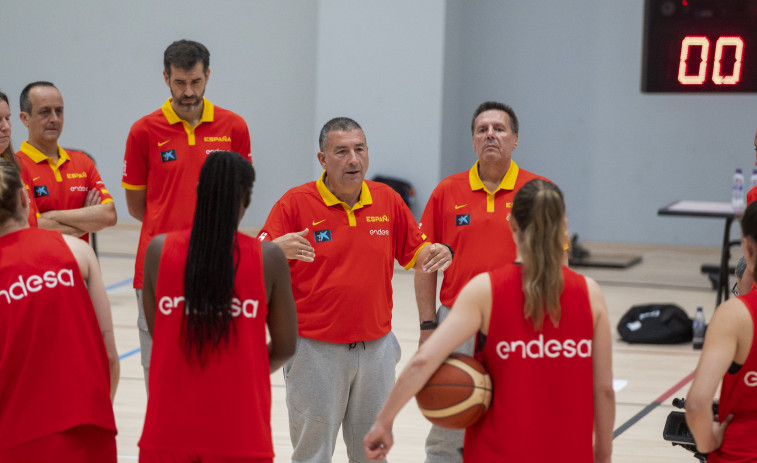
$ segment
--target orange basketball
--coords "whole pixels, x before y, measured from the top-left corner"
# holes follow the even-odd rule
[[[482,365],[471,356],[457,353],[453,353],[445,361],[416,395],[416,400],[423,415],[434,424],[441,427],[452,429],[462,429],[474,424],[488,409],[492,395],[491,378]]]

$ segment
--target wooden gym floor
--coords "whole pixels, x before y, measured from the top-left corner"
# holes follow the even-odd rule
[[[608,304],[615,339],[613,353],[617,405],[613,461],[617,463],[646,462],[695,462],[690,453],[663,440],[662,431],[668,413],[674,410],[671,404],[672,397],[684,397],[690,384],[690,375],[697,364],[698,354],[689,344],[668,346],[654,345],[629,345],[619,340],[615,327],[620,317],[634,304],[661,302],[675,302],[693,316],[697,306],[703,306],[708,321],[715,307],[716,296],[707,278],[699,272],[700,264],[719,262],[719,248],[672,247],[584,243],[594,256],[620,253],[642,255],[641,263],[625,270],[582,268],[576,270],[596,279],[602,288]],[[121,378],[114,406],[117,425],[119,462],[136,461],[138,454],[137,444],[142,430],[146,401],[136,324],[137,306],[131,283],[139,230],[137,225],[123,224],[97,234],[102,270],[112,308],[117,346],[121,357]],[[412,274],[397,267],[394,278],[394,330],[404,350],[398,372],[417,347],[418,331]],[[429,426],[412,402],[401,412],[395,424],[394,434],[396,442],[388,460],[398,463],[424,461],[423,443]],[[273,401],[272,423],[276,462],[290,461],[290,446],[282,372],[272,374]],[[549,442],[549,433],[570,431],[551,427],[549,416],[545,416],[543,434],[545,443]],[[341,437],[334,456],[335,463],[348,461]]]

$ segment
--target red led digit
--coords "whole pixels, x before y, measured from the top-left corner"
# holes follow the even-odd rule
[[[740,81],[744,43],[741,37],[735,36],[720,36],[716,43],[712,80],[717,85],[735,85]],[[727,76],[721,75],[721,64],[723,52],[723,47],[731,46],[735,47],[735,61],[732,74]]]
[[[682,40],[678,77],[678,81],[684,85],[700,85],[706,80],[707,66],[707,60],[709,53],[709,47],[710,43],[706,36],[687,36]],[[695,76],[687,74],[687,62],[689,54],[689,49],[693,46],[701,46],[701,52],[698,72]]]

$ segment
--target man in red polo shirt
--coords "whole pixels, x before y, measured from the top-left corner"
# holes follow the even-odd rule
[[[171,96],[162,107],[134,123],[127,138],[122,181],[130,214],[142,223],[135,266],[134,287],[137,293],[141,356],[146,386],[148,378],[152,340],[145,321],[141,295],[145,250],[154,236],[191,227],[196,203],[196,188],[201,168],[208,155],[215,151],[234,151],[251,161],[250,137],[246,122],[239,115],[214,105],[203,97],[209,76],[209,50],[200,43],[181,39],[171,44],[164,52],[164,79],[171,92]]]
[[[88,234],[116,225],[117,215],[113,200],[102,181],[93,161],[83,152],[62,149],[58,143],[63,128],[64,108],[62,96],[56,87],[50,82],[39,81],[28,84],[20,94],[20,119],[28,129],[28,140],[23,142],[16,155],[26,178],[31,179],[31,185],[26,185],[38,208],[38,226],[45,229],[56,230],[88,241]]]
[[[454,261],[444,273],[439,297],[441,304],[436,313],[437,273],[415,272],[416,299],[419,305],[421,342],[425,341],[438,324],[444,320],[463,286],[475,275],[498,268],[515,260],[516,250],[509,223],[513,199],[518,190],[529,181],[541,177],[519,167],[512,159],[512,153],[518,146],[518,120],[512,108],[502,103],[490,101],[481,104],[474,112],[471,124],[473,148],[478,160],[469,170],[452,175],[442,180],[432,193],[423,213],[420,228],[429,240],[448,244],[456,254]],[[462,455],[458,449],[462,447],[464,431],[432,427],[426,442],[426,463],[453,463],[462,461]],[[472,356],[475,338],[471,338],[456,351]]]
[[[362,440],[394,383],[396,364],[400,356],[399,344],[391,330],[392,306],[392,280],[395,260],[406,269],[415,268],[416,272],[443,270],[449,265],[451,254],[447,247],[425,241],[418,229],[416,221],[400,196],[386,184],[364,180],[369,161],[366,138],[359,124],[352,119],[341,117],[326,122],[320,133],[318,159],[324,171],[319,179],[291,189],[274,205],[258,237],[278,244],[289,258],[293,292],[297,309],[300,340],[295,355],[284,367],[291,439],[294,449],[292,460],[300,462],[330,462],[341,426],[350,461],[366,462]]]

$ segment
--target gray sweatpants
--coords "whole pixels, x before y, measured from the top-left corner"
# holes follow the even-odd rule
[[[462,455],[461,450],[463,446],[464,434],[464,430],[452,430],[432,425],[431,429],[426,440],[426,463],[462,463]],[[472,356],[475,345],[475,336],[473,336],[462,345],[454,351]],[[437,312],[437,321],[440,325],[449,313],[450,307],[441,304]]]
[[[326,463],[331,462],[339,430],[341,425],[349,462],[368,462],[363,447],[363,440],[384,403],[395,381],[395,367],[400,358],[400,347],[395,335],[391,332],[376,340],[346,344],[324,342],[300,337],[298,341],[296,354],[285,365],[283,370],[286,384],[286,400],[289,413],[290,436],[294,450],[291,462]]]

